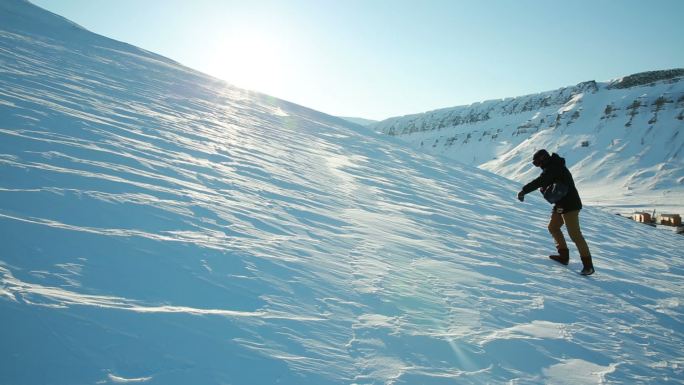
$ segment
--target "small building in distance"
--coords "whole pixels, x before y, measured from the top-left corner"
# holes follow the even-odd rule
[[[646,212],[637,212],[632,215],[632,219],[637,222],[644,223],[652,223],[653,221],[651,214]]]
[[[658,224],[662,225],[671,226],[682,226],[681,217],[679,214],[660,214],[658,219]]]

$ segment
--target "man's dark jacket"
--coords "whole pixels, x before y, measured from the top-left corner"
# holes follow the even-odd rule
[[[542,166],[542,171],[541,175],[523,187],[522,191],[525,195],[541,187],[542,191],[554,183],[559,182],[567,184],[569,188],[566,196],[556,203],[553,210],[561,213],[579,210],[583,207],[572,176],[565,164],[565,159],[553,153],[549,159]]]

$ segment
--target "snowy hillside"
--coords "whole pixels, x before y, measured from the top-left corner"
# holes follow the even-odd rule
[[[376,125],[375,129],[401,138],[417,148],[464,162],[522,182],[532,178],[539,172],[529,165],[532,154],[542,147],[566,157],[586,203],[607,207],[620,212],[630,212],[635,209],[684,212],[684,134],[684,69],[639,73],[602,84],[592,81],[544,93],[485,102],[385,120]]]
[[[363,126],[370,126],[376,123],[377,123],[377,121],[363,118],[353,117],[341,117],[341,118],[353,123]]]
[[[552,243],[545,227],[549,206],[533,194],[523,204],[514,199],[519,185],[494,174],[402,148],[392,137],[371,134],[345,121],[280,100],[239,90],[148,52],[93,34],[21,0],[0,1],[0,321],[0,384],[312,384],[681,384],[684,380],[684,261],[680,257],[684,238],[590,208],[582,212],[584,232],[595,257],[596,274],[586,279],[574,273],[581,267],[574,249],[569,268],[546,259]]]

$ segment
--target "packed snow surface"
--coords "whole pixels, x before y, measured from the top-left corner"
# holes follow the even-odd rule
[[[546,259],[552,243],[545,227],[550,207],[534,193],[523,204],[514,199],[520,185],[491,173],[409,150],[390,138],[333,117],[269,97],[237,89],[143,50],[98,36],[21,0],[0,2],[0,379],[0,384],[492,384],[654,384],[683,382],[684,238],[590,208],[581,211],[583,229],[595,258],[597,273],[587,279],[575,273],[581,267],[574,248],[569,268]]]

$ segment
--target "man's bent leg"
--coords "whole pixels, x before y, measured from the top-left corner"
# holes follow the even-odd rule
[[[548,231],[552,236],[554,240],[557,250],[567,250],[567,246],[564,235],[561,230],[562,225],[564,224],[564,220],[562,215],[554,211],[551,216],[550,220],[548,224]]]
[[[558,253],[556,254],[549,255],[549,258],[560,263],[564,265],[568,265],[569,261],[569,253],[565,239],[563,234],[561,230],[561,226],[563,225],[563,218],[559,213],[553,212],[549,223],[548,228],[555,242]]]

